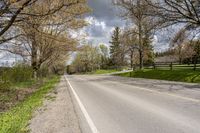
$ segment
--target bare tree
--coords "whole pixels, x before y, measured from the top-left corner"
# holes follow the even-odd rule
[[[179,64],[181,64],[183,59],[182,53],[184,42],[187,41],[187,36],[188,38],[187,31],[184,27],[183,29],[182,29],[176,33],[174,37],[172,38],[171,43],[171,47],[173,48],[174,47],[175,48],[177,52],[176,52],[178,56],[179,62]]]
[[[12,33],[12,35],[7,35],[8,32],[11,32],[11,28],[13,27],[17,27],[19,23],[29,20],[30,17],[34,17],[39,19],[43,19],[44,17],[48,17],[54,15],[58,16],[59,15],[58,12],[60,12],[62,14],[64,10],[68,10],[74,7],[74,5],[80,5],[81,10],[86,9],[83,5],[82,7],[81,5],[87,1],[83,0],[77,0],[73,1],[65,0],[1,0],[0,3],[0,44],[4,43],[20,36],[21,34]],[[76,14],[76,12],[73,13]]]
[[[18,54],[20,53],[22,56],[26,56],[30,57],[31,61],[31,65],[35,73],[35,77],[37,76],[37,72],[40,68],[41,65],[46,64],[50,64],[58,58],[63,58],[69,51],[73,51],[75,47],[71,48],[78,42],[69,36],[69,30],[76,30],[86,25],[85,21],[80,17],[91,10],[86,6],[86,1],[82,0],[76,2],[64,0],[51,0],[45,1],[45,0],[38,3],[33,3],[31,7],[23,12],[26,15],[31,15],[23,21],[17,23],[17,25],[20,29],[21,34],[20,38],[15,40],[14,51],[9,48],[9,52],[12,52]],[[48,12],[55,8],[54,12]],[[19,53],[17,49],[21,49]],[[63,6],[60,5],[65,5]]]
[[[191,28],[195,28],[200,26],[200,1],[198,0],[159,0],[155,1],[151,0],[144,0],[153,8],[157,10],[153,10],[150,12],[148,12],[148,15],[152,15],[152,16],[161,18],[162,19],[166,22],[167,22],[167,25],[172,25],[178,23],[184,23],[191,27]]]
[[[127,28],[129,29],[124,29],[122,35],[121,40],[122,44],[126,47],[126,52],[128,55],[130,60],[130,64],[131,68],[134,68],[134,60],[138,60],[133,57],[135,57],[134,55],[139,52],[136,51],[139,46],[138,45],[138,40],[136,32],[138,31],[134,31],[137,29]]]
[[[0,32],[0,36],[1,36],[13,25],[16,20],[18,16],[24,9],[26,7],[31,5],[31,2],[34,0],[12,0],[14,1],[8,0],[2,0],[0,3],[0,18],[1,20],[0,25],[1,27]]]
[[[143,68],[144,58],[144,53],[145,45],[146,47],[149,43],[153,35],[155,30],[162,24],[160,20],[154,17],[147,15],[148,12],[152,10],[152,9],[149,5],[145,0],[115,0],[114,3],[115,5],[120,6],[118,7],[122,9],[122,17],[124,17],[132,21],[134,26],[136,30],[134,30],[132,34],[137,34],[138,42],[138,48],[137,48],[139,52],[140,68],[141,69]]]

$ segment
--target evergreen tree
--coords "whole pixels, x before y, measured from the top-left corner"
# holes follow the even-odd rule
[[[115,27],[114,32],[113,30],[112,41],[109,43],[111,44],[110,48],[110,52],[111,60],[112,64],[117,67],[120,66],[120,29],[119,27]]]

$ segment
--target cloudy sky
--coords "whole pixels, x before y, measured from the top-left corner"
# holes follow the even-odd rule
[[[114,28],[114,27],[118,26],[122,28],[125,27],[126,27],[126,21],[119,17],[118,14],[120,13],[117,9],[117,7],[114,7],[112,3],[112,0],[88,0],[88,3],[91,8],[92,8],[93,12],[87,15],[85,19],[90,23],[90,25],[81,30],[80,33],[76,34],[76,36],[81,34],[86,40],[89,44],[90,43],[97,45],[103,43],[107,45],[109,45],[109,41],[111,40],[111,35]],[[156,51],[161,51],[165,50],[168,46],[167,44],[169,41],[167,37],[166,32],[158,32],[160,33],[155,36],[155,43],[156,45],[154,47]],[[12,62],[17,58],[15,57],[10,56],[0,53],[0,59],[2,60],[6,60],[3,62],[7,62],[8,58],[5,57],[9,57],[9,61],[13,61]],[[170,33],[168,32],[167,32],[168,34]],[[3,59],[1,58],[4,57]]]
[[[118,14],[121,12],[117,11],[117,8],[113,6],[112,1],[113,0],[88,0],[88,3],[91,8],[92,8],[93,12],[88,15],[87,14],[86,20],[91,24],[82,30],[82,34],[86,34],[87,36],[86,38],[87,42],[98,45],[98,44],[103,43],[109,45],[109,43],[113,29],[114,27],[118,26],[122,28],[126,26],[126,21],[119,17]],[[162,51],[168,47],[167,42],[168,42],[168,38],[165,37],[165,39],[162,37],[159,36],[166,36],[165,33],[166,32],[162,32],[155,36],[155,45],[154,47],[156,51]]]
[[[88,0],[88,3],[90,7],[91,7],[93,11],[89,14],[87,15],[85,19],[90,23],[90,25],[81,30],[79,34],[75,33],[75,37],[79,36],[80,34],[85,38],[86,36],[86,41],[90,43],[98,45],[98,44],[103,43],[109,45],[111,34],[112,31],[115,26],[124,27],[125,25],[125,20],[124,22],[121,18],[117,17],[118,12],[117,14],[116,8],[112,4],[112,0]],[[13,60],[16,58],[13,58],[9,57],[9,60]],[[0,54],[0,59],[3,55],[4,54]],[[7,59],[4,60],[7,61]]]
[[[88,0],[88,3],[91,8],[92,8],[93,12],[88,15],[87,14],[86,20],[91,24],[85,28],[85,32],[87,33],[88,37],[88,41],[95,44],[103,43],[108,44],[110,40],[111,32],[112,32],[114,27],[118,26],[120,27],[124,27],[125,25],[125,21],[124,21],[116,15],[118,14],[118,13],[116,9],[117,8],[112,5],[112,0]]]

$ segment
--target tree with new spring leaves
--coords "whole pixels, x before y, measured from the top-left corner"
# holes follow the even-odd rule
[[[62,12],[66,10],[65,14],[68,14],[68,17],[71,17],[69,12],[68,11],[68,10],[72,10],[76,11],[72,14],[74,15],[78,15],[77,10],[74,8],[79,8],[80,12],[86,9],[86,1],[84,0],[73,0],[75,1],[67,0],[4,0],[0,1],[0,21],[1,19],[0,26],[0,44],[11,40],[15,38],[20,36],[22,34],[17,34],[18,31],[12,32],[12,34],[10,34],[11,30],[11,28],[16,28],[19,24],[19,23],[23,22],[27,23],[28,20],[33,17],[35,18],[42,19],[47,18],[51,16],[56,16],[56,17],[60,16],[65,12]],[[63,18],[65,19],[67,16]],[[80,13],[83,14],[84,12]],[[73,22],[76,23],[78,22]]]
[[[147,3],[145,0],[128,0],[130,1],[124,0],[114,0],[114,5],[118,6],[119,9],[121,9],[121,14],[120,16],[132,22],[132,25],[134,30],[130,31],[129,30],[129,34],[133,34],[137,36],[138,40],[138,47],[134,47],[139,51],[139,55],[140,69],[143,69],[144,59],[144,53],[145,49],[148,49],[155,31],[158,28],[162,25],[162,21],[161,21],[158,19],[147,14],[149,11],[153,10]]]
[[[75,72],[91,72],[100,68],[101,64],[101,52],[99,47],[88,44],[86,44],[82,46],[81,47],[78,52],[72,64],[73,68],[75,69]]]
[[[6,24],[1,26],[2,34],[1,42],[6,42],[15,39],[15,41],[10,42],[9,46],[4,46],[2,50],[6,50],[12,53],[21,55],[21,56],[31,60],[31,64],[35,74],[34,74],[37,78],[37,73],[41,66],[45,64],[49,67],[49,64],[56,64],[52,62],[57,58],[62,58],[66,56],[70,51],[74,51],[78,40],[70,38],[69,31],[72,30],[77,30],[81,28],[87,24],[82,17],[83,14],[90,12],[90,8],[87,5],[85,0],[77,0],[73,1],[69,0],[44,0],[40,1],[36,0],[29,3],[29,4],[23,7],[13,20],[11,16],[6,12],[1,15],[2,19],[6,14],[11,18],[1,22]],[[14,1],[9,3],[5,1],[3,9],[7,7],[8,11],[13,6],[18,7],[22,7],[20,4],[24,3],[24,0],[18,1]],[[13,23],[9,26],[5,25],[10,23]],[[6,30],[7,32],[2,33]]]

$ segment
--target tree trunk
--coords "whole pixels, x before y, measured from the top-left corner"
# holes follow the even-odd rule
[[[37,58],[37,46],[35,41],[35,37],[33,34],[32,43],[31,60],[31,64],[33,71],[33,76],[36,80],[38,73],[37,75],[38,71]]]
[[[182,57],[183,56],[179,55],[179,65],[183,64],[182,63]]]
[[[193,70],[196,71],[197,59],[198,59],[195,55],[194,62],[194,66]]]
[[[131,60],[131,67],[133,70],[134,65],[133,67],[134,64],[133,63],[133,53],[132,51],[130,56]]]
[[[140,66],[140,70],[144,69],[143,68],[143,51],[141,50],[139,50],[139,54]]]
[[[143,49],[142,34],[142,23],[141,8],[141,1],[139,0],[137,0],[138,10],[139,10],[138,13],[138,23],[139,37],[139,54],[140,58],[139,56],[140,65],[140,69],[143,69]]]

